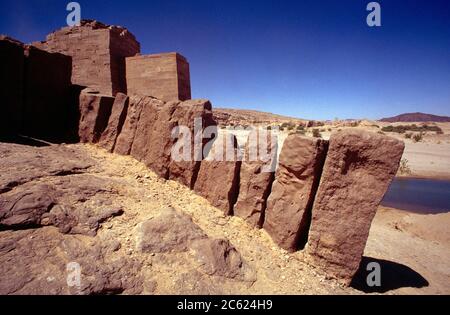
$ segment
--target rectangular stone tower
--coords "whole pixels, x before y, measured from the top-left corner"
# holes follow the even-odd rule
[[[97,90],[103,94],[114,95],[118,92],[127,93],[127,87],[125,73],[125,57],[134,56],[140,52],[140,45],[132,34],[126,29],[122,27],[106,25],[96,21],[88,20],[82,20],[80,26],[70,27],[65,27],[48,35],[46,41],[33,43],[33,45],[41,49],[51,52],[58,52],[72,57],[72,83],[83,86],[87,86]]]
[[[189,64],[185,57],[177,53],[165,53],[149,55],[145,55],[126,58],[126,77],[128,90],[128,94],[138,94],[152,96],[165,101],[176,100],[186,100],[191,99],[191,94]]]

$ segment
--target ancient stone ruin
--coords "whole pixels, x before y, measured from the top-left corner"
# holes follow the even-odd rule
[[[202,128],[217,127],[212,114],[213,108],[208,100],[191,100],[189,72],[187,59],[176,53],[140,56],[139,43],[127,29],[84,20],[80,27],[64,28],[49,35],[46,41],[27,45],[5,37],[0,38],[2,98],[0,137],[19,134],[61,142],[70,140],[96,144],[110,152],[123,155],[130,155],[142,162],[162,178],[175,180],[192,189],[226,214],[240,216],[254,227],[263,227],[277,245],[289,251],[304,249],[311,263],[348,285],[359,266],[372,220],[379,204],[397,170],[404,147],[402,142],[386,136],[358,130],[345,130],[332,134],[329,141],[304,137],[296,134],[289,135],[280,149],[275,142],[270,144],[270,153],[278,157],[278,169],[273,172],[261,172],[264,163],[257,162],[208,160],[208,154],[202,154],[199,160],[175,161],[170,157],[174,141],[172,132],[176,126],[187,126],[194,132],[194,120],[201,120]],[[226,247],[223,242],[204,244],[199,241],[198,246]],[[239,155],[241,149],[232,136],[234,155]],[[13,222],[18,218],[10,213],[2,216]],[[142,227],[151,231],[152,222]],[[213,145],[219,146],[224,143],[216,140]]]

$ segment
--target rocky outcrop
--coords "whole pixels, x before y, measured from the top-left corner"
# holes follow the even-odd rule
[[[80,142],[87,143],[97,143],[108,124],[109,119],[114,101],[114,98],[106,95],[94,94],[87,92],[83,92],[80,94],[79,107],[80,114],[79,129],[79,133]]]
[[[302,240],[306,238],[308,231],[312,206],[322,170],[323,163],[325,159],[327,143],[323,140],[319,139],[308,138],[295,134],[288,136],[285,141],[279,157],[279,166],[276,173],[271,193],[267,201],[267,207],[265,215],[264,228],[278,245],[286,250],[293,251],[298,248]]]
[[[116,95],[114,102],[112,106],[111,114],[109,117],[108,123],[106,128],[101,135],[99,142],[99,145],[108,151],[113,152],[116,142],[118,136],[121,132],[127,113],[129,101],[129,97],[124,94],[119,92]]]
[[[192,248],[194,252],[194,256],[203,272],[209,275],[223,277],[237,280],[253,282],[256,281],[256,274],[242,258],[240,254],[234,246],[227,239],[212,239],[209,238],[197,240],[193,243]]]
[[[265,214],[267,199],[270,193],[274,177],[275,170],[277,162],[277,155],[278,149],[277,136],[272,137],[270,132],[255,129],[249,134],[244,151],[245,157],[242,162],[240,170],[240,174],[239,193],[237,201],[234,207],[234,215],[241,217],[254,227],[262,227],[265,218]]]
[[[191,217],[181,212],[169,207],[161,209],[160,215],[140,223],[137,229],[137,249],[142,252],[151,253],[179,252],[186,251],[194,240],[203,239],[207,237],[205,233],[195,224],[192,221]]]
[[[110,195],[116,193],[112,183],[90,174],[84,174],[93,167],[93,161],[78,151],[61,146],[51,146],[39,148],[35,148],[9,144],[1,144],[0,153],[2,157],[2,172],[9,174],[0,180],[0,229],[26,229],[49,225],[57,227],[62,233],[71,234],[81,234],[93,236],[103,222],[111,218],[122,214],[123,210],[121,204],[115,204],[110,201]],[[88,199],[92,203],[83,203]]]
[[[234,135],[225,133],[220,135],[215,141],[210,152],[206,159],[202,161],[196,182],[195,181],[194,189],[198,194],[208,200],[214,206],[222,210],[226,215],[233,215],[233,208],[238,196],[239,188],[239,177],[241,162],[239,157],[240,153],[237,147],[237,141]]]
[[[381,201],[391,181],[395,175],[404,149],[404,143],[393,138],[360,130],[349,129],[333,134],[330,138],[329,149],[312,211],[312,220],[309,234],[307,250],[314,264],[320,266],[329,274],[348,284],[357,270],[364,250],[372,220]]]

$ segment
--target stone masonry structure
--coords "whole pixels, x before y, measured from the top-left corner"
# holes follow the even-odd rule
[[[191,99],[190,77],[189,70],[189,64],[184,57],[177,53],[165,53],[163,54],[146,55],[126,58],[126,75],[129,94],[136,94],[147,95],[155,97],[165,101],[176,100],[186,100]]]
[[[140,52],[140,45],[132,34],[125,28],[105,25],[96,21],[83,20],[80,26],[72,27],[65,27],[48,35],[46,41],[33,43],[33,45],[41,49],[52,52],[58,52],[72,57],[72,83],[83,86],[88,86],[103,94],[110,95],[114,95],[118,92],[127,93],[125,74],[125,57],[134,56]]]

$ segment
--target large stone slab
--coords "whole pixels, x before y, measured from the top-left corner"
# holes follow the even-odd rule
[[[177,105],[171,117],[172,126],[185,127],[184,131],[189,131],[190,136],[189,159],[178,160],[171,156],[169,167],[169,178],[177,181],[193,189],[195,184],[199,169],[201,160],[205,158],[203,151],[206,144],[210,137],[203,134],[206,128],[210,128],[216,135],[217,129],[215,120],[213,119],[211,103],[208,100],[200,99],[188,100]],[[180,135],[181,129],[172,134],[172,138],[184,140],[184,135]],[[197,128],[193,125],[197,123]],[[173,152],[176,152],[175,147]]]
[[[245,155],[240,170],[239,196],[234,208],[234,215],[241,217],[254,227],[262,227],[264,221],[267,199],[270,193],[274,177],[277,160],[277,148],[278,150],[277,136],[269,131],[264,129],[254,129],[249,135],[245,147]]]
[[[70,57],[57,53],[50,53],[36,48],[32,46],[26,46],[25,53],[25,71],[24,100],[24,108],[22,128],[22,133],[29,136],[57,142],[66,140],[66,135],[71,131],[68,130],[71,101],[71,69],[72,62]]]
[[[23,96],[24,74],[24,49],[23,44],[5,36],[0,36],[0,50],[1,54],[0,63],[0,87],[1,85],[0,94],[0,136],[13,135],[17,133],[20,129],[23,110]]]
[[[234,205],[237,200],[239,189],[239,174],[241,163],[238,157],[237,141],[234,135],[224,134],[217,138],[210,152],[206,159],[202,161],[194,187],[195,192],[209,201],[214,206],[224,211],[225,215],[232,215]],[[217,154],[217,152],[223,152],[223,154]],[[221,147],[223,151],[219,151]],[[228,155],[226,152],[228,147]]]
[[[397,171],[404,148],[403,142],[393,138],[378,134],[360,130],[348,129],[331,135],[329,148],[320,183],[312,212],[312,220],[309,235],[307,249],[313,263],[321,267],[330,275],[339,279],[348,285],[359,266],[367,239],[372,220],[375,215],[377,208]]]
[[[292,134],[287,137],[283,145],[279,158],[279,163],[271,193],[268,199],[265,214],[264,228],[278,245],[286,250],[293,251],[302,246],[302,241],[306,240],[310,219],[310,214],[319,180],[326,154],[327,142],[321,139],[309,138],[296,134]]]
[[[80,95],[80,99],[79,106],[80,110],[79,133],[80,142],[87,143],[97,143],[104,130],[106,129],[114,101],[114,97],[98,94],[94,94],[83,92]]]
[[[170,119],[173,112],[178,104],[178,102],[172,102],[166,103],[155,98],[146,96],[142,100],[142,110],[136,128],[136,133],[132,144],[131,155],[138,160],[141,161],[161,177],[168,179],[168,167],[170,160],[170,152],[172,145],[170,134],[172,126]]]
[[[110,152],[113,152],[116,142],[117,138],[121,131],[126,118],[129,101],[128,96],[120,92],[116,94],[116,96],[112,108],[111,114],[109,118],[107,127],[103,132],[101,136],[99,141],[99,145],[104,148]]]
[[[132,146],[134,140],[139,119],[142,110],[143,100],[144,98],[141,96],[130,96],[129,101],[126,118],[121,131],[117,138],[114,150],[115,153],[119,154],[126,155],[130,154]]]

